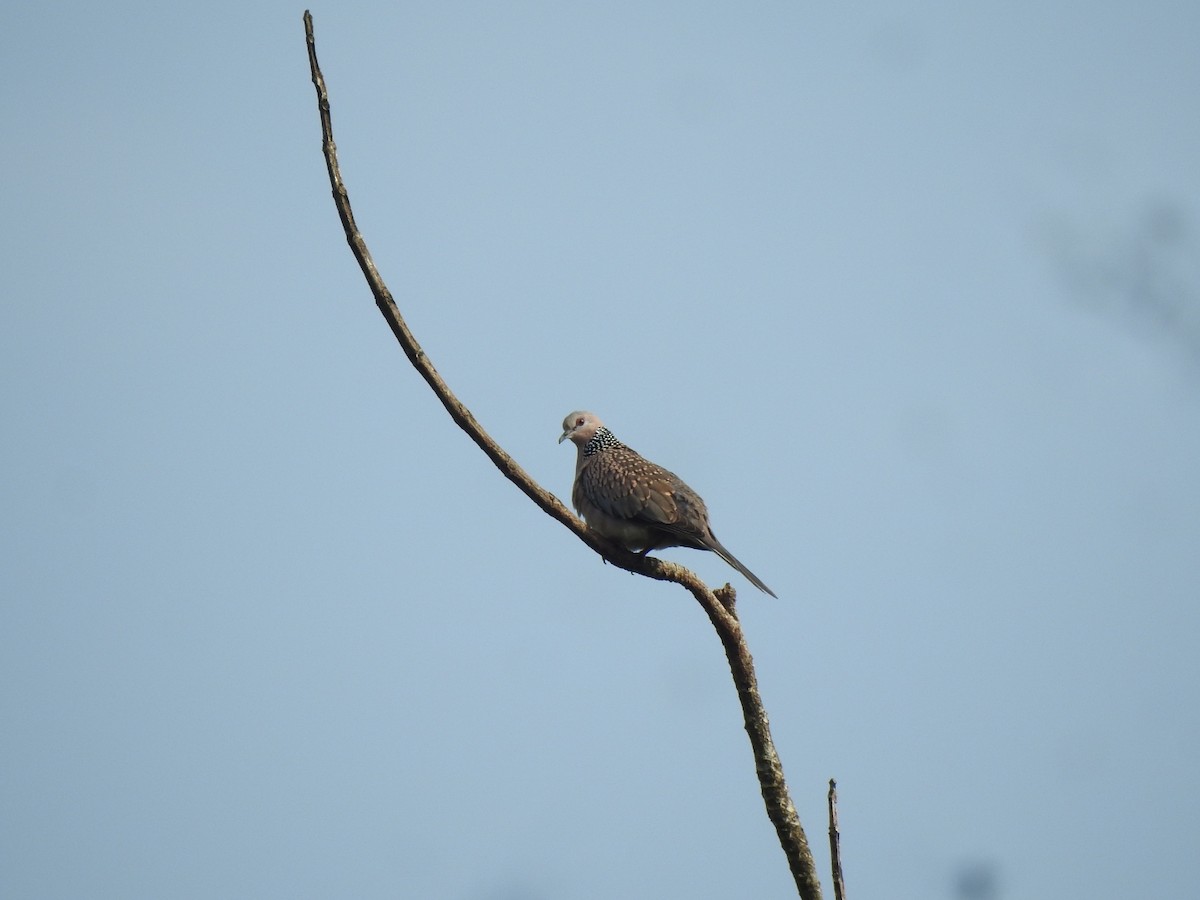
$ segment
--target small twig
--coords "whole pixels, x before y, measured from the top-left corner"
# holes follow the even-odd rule
[[[490,436],[444,382],[409,329],[384,282],[357,227],[339,167],[326,85],[317,60],[312,17],[307,10],[303,16],[312,81],[316,90],[323,138],[323,150],[334,200],[348,242],[380,310],[411,363],[423,377],[453,419],[512,482],[544,510],[604,558],[623,569],[655,579],[675,582],[690,591],[707,613],[723,644],[739,697],[766,808],[788,860],[801,897],[805,900],[821,900],[821,889],[811,851],[788,792],[781,765],[771,737],[766,712],[759,695],[753,663],[734,609],[732,588],[722,588],[721,599],[690,570],[673,563],[628,552],[596,536],[553,495],[535,482]]]
[[[828,795],[829,835],[831,854],[831,863],[835,900],[845,900],[845,891],[840,849],[840,833],[838,825],[836,783],[835,779],[830,779]]]

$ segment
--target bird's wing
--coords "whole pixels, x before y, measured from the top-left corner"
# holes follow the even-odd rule
[[[596,455],[584,468],[580,475],[579,487],[588,501],[603,513],[614,518],[642,522],[691,541],[703,539],[707,531],[707,512],[702,499],[674,474],[625,448]]]

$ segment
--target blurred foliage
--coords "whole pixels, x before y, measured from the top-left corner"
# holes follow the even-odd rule
[[[1137,330],[1170,339],[1200,361],[1200,251],[1191,213],[1182,203],[1162,199],[1149,201],[1113,224],[1096,223],[1073,225],[1061,222],[1050,228],[1048,246],[1073,299],[1085,307],[1113,316]]]

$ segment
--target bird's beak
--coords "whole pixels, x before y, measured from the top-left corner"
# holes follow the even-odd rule
[[[560,436],[557,443],[560,444],[567,438],[569,434],[569,430],[565,430]]]

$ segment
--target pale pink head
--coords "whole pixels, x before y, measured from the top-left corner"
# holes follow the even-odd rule
[[[574,411],[564,418],[563,425],[563,431],[559,439],[559,443],[568,438],[577,445],[582,446],[588,442],[603,425],[601,420],[595,413],[584,411]]]

